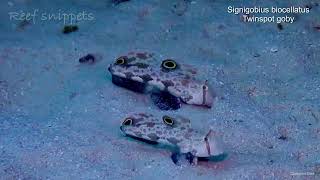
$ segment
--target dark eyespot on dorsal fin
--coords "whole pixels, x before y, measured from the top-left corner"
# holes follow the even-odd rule
[[[164,110],[176,110],[180,108],[181,107],[181,103],[180,98],[176,97],[172,95],[169,92],[165,91],[155,92],[157,91],[151,93],[151,98],[153,102],[159,109]]]
[[[141,93],[144,93],[146,88],[146,84],[142,82],[135,81],[129,78],[130,77],[132,77],[132,74],[126,74],[126,78],[121,77],[113,75],[112,76],[112,82],[116,85],[133,91]]]

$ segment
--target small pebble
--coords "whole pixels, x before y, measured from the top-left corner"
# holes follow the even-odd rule
[[[273,47],[269,50],[273,53],[279,52],[277,51],[279,50],[275,47]]]
[[[314,29],[318,31],[320,31],[320,25],[318,26],[314,26]]]
[[[69,33],[77,31],[79,29],[77,25],[66,25],[65,27],[64,25],[63,32],[65,34],[69,34]]]
[[[174,5],[172,11],[174,13],[179,16],[180,16],[184,15],[188,8],[188,2],[184,1],[179,1],[175,4]]]
[[[307,5],[304,7],[309,8],[310,11],[313,7],[312,6],[312,5]]]
[[[279,30],[283,30],[283,26],[280,22],[279,24],[278,22],[277,27]]]
[[[282,135],[277,139],[286,140],[287,140],[287,137]]]
[[[111,2],[115,5],[117,5],[121,3],[131,1],[129,0],[114,0]]]
[[[254,52],[253,57],[260,57],[261,55],[257,53],[255,53]]]
[[[271,145],[267,147],[269,148],[267,149],[273,149],[273,146]]]
[[[88,55],[87,53],[87,55],[80,58],[79,61],[80,63],[84,63],[93,64],[94,63],[96,59],[94,55],[89,53]]]

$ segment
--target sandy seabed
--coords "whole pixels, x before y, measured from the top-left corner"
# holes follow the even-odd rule
[[[206,0],[182,1],[174,0],[150,1],[134,0],[113,5],[110,1],[93,0],[61,1],[12,0],[1,2],[0,13],[0,179],[202,179],[319,179],[320,167],[320,8],[317,1],[306,0],[302,1],[238,1]],[[211,109],[197,108],[184,104],[181,109],[171,112],[160,111],[152,102],[149,96],[135,93],[113,85],[106,67],[118,57],[130,51],[155,53],[161,57],[173,58],[196,67],[200,73],[200,78],[209,80],[217,94],[217,100]],[[163,148],[159,148],[124,137],[119,128],[122,118],[133,112],[146,112],[159,115],[166,114],[178,114],[190,118],[193,127],[202,130],[211,128],[220,134],[226,146],[227,158],[220,162],[200,162],[198,166],[183,165],[178,167],[170,160],[170,150]],[[292,24],[286,23],[279,25],[275,23],[243,23],[242,16],[228,13],[228,6],[241,7],[269,7],[273,6],[286,7],[311,7],[309,14],[289,14],[296,19]],[[41,13],[54,14],[65,12],[72,14],[84,13],[92,15],[93,19],[75,20],[79,30],[68,34],[61,33],[65,23],[70,23],[71,19],[41,19]],[[9,12],[33,12],[38,9],[37,15],[31,21],[10,19]],[[97,55],[97,62],[89,64],[79,64],[79,58],[89,53]]]

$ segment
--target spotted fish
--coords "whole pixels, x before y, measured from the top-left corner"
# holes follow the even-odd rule
[[[212,89],[209,85],[207,80],[200,81],[196,78],[197,74],[197,70],[194,68],[171,59],[159,60],[154,54],[143,52],[145,53],[139,53],[131,52],[126,55],[118,57],[108,68],[108,70],[112,75],[112,82],[117,85],[141,93],[150,93],[153,101],[161,110],[177,109],[181,107],[181,102],[188,104],[204,106],[211,108],[215,97]]]
[[[153,144],[159,143],[177,148],[179,150],[173,153],[171,157],[176,164],[178,160],[176,157],[179,155],[184,154],[189,160],[191,164],[197,164],[199,158],[209,158],[214,156],[218,156],[224,154],[223,147],[222,143],[214,132],[215,131],[210,130],[206,133],[202,133],[192,128],[191,125],[190,120],[185,118],[181,116],[171,116],[165,115],[161,117],[155,116],[151,114],[141,113],[136,113],[130,115],[123,120],[121,122],[120,130],[126,135],[133,138]]]

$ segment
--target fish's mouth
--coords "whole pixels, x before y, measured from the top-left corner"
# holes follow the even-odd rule
[[[108,70],[111,74],[113,72],[111,63],[108,68]]]
[[[127,131],[126,133],[125,128],[122,124],[120,127],[121,134],[124,136],[128,136]]]
[[[121,124],[120,129],[121,131],[125,136],[126,134],[124,130],[124,128]]]

